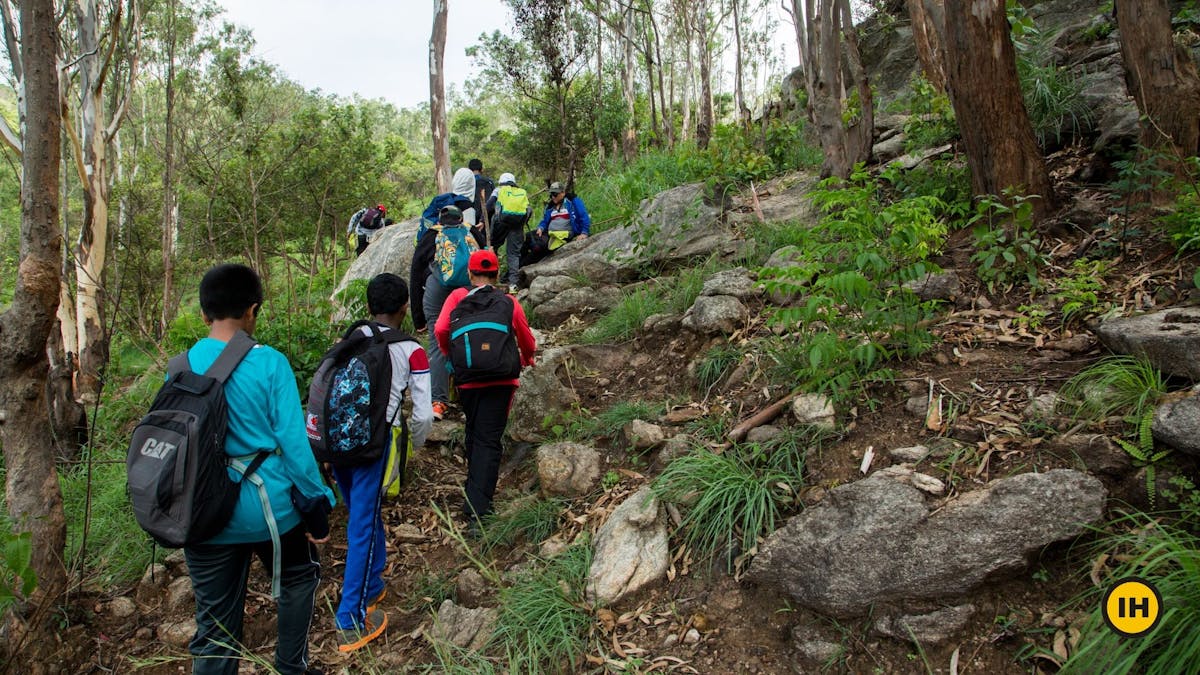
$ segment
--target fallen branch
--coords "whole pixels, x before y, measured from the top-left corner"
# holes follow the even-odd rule
[[[750,431],[771,421],[778,416],[791,401],[801,393],[797,391],[791,393],[765,408],[737,426],[727,434],[728,440],[735,443],[743,440]]]

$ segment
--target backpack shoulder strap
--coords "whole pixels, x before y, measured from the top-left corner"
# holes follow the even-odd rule
[[[257,344],[251,337],[242,330],[238,330],[222,351],[214,363],[210,366],[205,375],[224,383],[250,350]]]
[[[168,362],[167,367],[167,375],[169,376],[191,370],[190,363],[188,355],[188,351],[185,351],[172,357]]]
[[[364,326],[371,326],[373,330],[373,333],[377,332],[371,324],[371,321],[365,320],[358,320],[351,324],[344,332],[342,336],[342,340],[347,340],[354,336],[358,329]]]

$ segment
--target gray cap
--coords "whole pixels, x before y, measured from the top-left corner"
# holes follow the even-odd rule
[[[565,192],[565,188],[562,182],[556,181],[551,183],[549,187],[549,193],[552,195],[560,193]]]
[[[442,208],[439,213],[439,223],[452,224],[457,224],[463,222],[463,216],[462,212],[458,207],[451,205]]]

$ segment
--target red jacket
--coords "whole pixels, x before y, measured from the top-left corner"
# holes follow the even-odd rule
[[[536,341],[529,327],[527,319],[522,307],[515,297],[511,296],[513,306],[513,316],[512,323],[523,367],[532,367],[535,363]],[[448,360],[451,351],[450,332],[450,316],[462,298],[471,291],[467,288],[458,288],[451,292],[444,305],[434,327],[434,335],[439,347]],[[518,377],[507,380],[494,380],[461,384],[460,387],[466,389],[490,386],[519,386]]]

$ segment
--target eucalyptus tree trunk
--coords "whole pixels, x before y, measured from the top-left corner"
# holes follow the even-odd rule
[[[655,62],[652,46],[649,21],[644,19],[641,28],[643,47],[642,45],[647,85],[647,96],[650,106],[650,128],[653,132],[653,143],[657,146],[661,145],[661,140],[659,132],[658,105],[656,99],[654,70]]]
[[[74,126],[68,125],[84,199],[83,217],[74,251],[75,305],[79,371],[76,384],[78,398],[86,403],[96,402],[101,388],[100,374],[108,359],[108,336],[105,330],[105,304],[104,281],[109,233],[110,163],[110,145],[124,118],[137,74],[137,48],[133,44],[141,30],[137,2],[130,1],[131,14],[129,26],[124,25],[124,5],[118,1],[111,16],[100,16],[96,0],[76,0],[74,9],[77,28],[79,99]],[[121,99],[110,114],[106,95],[120,58],[128,58],[127,82]],[[123,45],[126,50],[119,55],[118,48]]]
[[[175,52],[177,44],[176,19],[176,0],[169,0],[165,40],[167,48],[167,68],[165,86],[164,152],[162,211],[162,257],[163,277],[161,313],[159,323],[159,335],[165,335],[174,313],[174,286],[175,244],[177,239],[178,217],[175,196],[174,110],[175,106]]]
[[[603,88],[603,14],[607,4],[604,0],[596,0],[593,9],[595,15],[596,49],[595,106],[598,111],[604,103]],[[605,156],[605,147],[600,135],[594,114],[591,118],[593,134],[593,139],[602,162]]]
[[[1166,0],[1122,0],[1116,3],[1116,13],[1129,93],[1133,96],[1143,116],[1140,144],[1148,148],[1167,149],[1176,161],[1196,154],[1200,140],[1200,80],[1195,63],[1187,49],[1173,41],[1170,9]]]
[[[58,29],[53,3],[37,0],[22,0],[20,8],[20,58],[23,68],[23,110],[25,151],[22,156],[20,262],[12,304],[0,317],[0,443],[4,451],[7,511],[16,531],[32,532],[32,567],[38,577],[37,595],[52,601],[65,589],[66,574],[63,562],[66,534],[62,498],[54,463],[54,444],[47,418],[47,341],[54,326],[60,291],[60,262],[61,238],[58,222],[59,161],[61,154],[61,127],[58,64]]]
[[[697,36],[699,52],[699,72],[700,84],[699,117],[696,130],[697,146],[702,149],[707,148],[714,129],[715,118],[713,106],[712,77],[712,43],[710,33],[710,23],[711,19],[707,7],[701,6],[697,12]]]
[[[635,159],[637,150],[636,119],[636,105],[633,29],[634,16],[632,0],[628,5],[624,7],[621,35],[623,50],[622,91],[625,104],[627,117],[622,140],[622,149],[625,162],[631,162]]]
[[[732,7],[735,42],[735,66],[734,97],[735,107],[739,124],[744,128],[749,126],[750,112],[745,101],[743,70],[744,66],[741,28],[741,0],[732,0]]]
[[[1010,36],[1004,0],[945,0],[945,62],[948,90],[962,136],[975,194],[1003,196],[1006,190],[1016,190],[1018,194],[1040,197],[1032,201],[1036,218],[1044,216],[1053,209],[1054,197],[1051,182],[1025,107],[1016,69],[1014,48]]]
[[[924,76],[936,91],[942,92],[946,91],[946,81],[943,43],[944,39],[945,12],[942,0],[906,0],[910,17],[915,45]]]
[[[444,53],[447,34],[448,12],[447,0],[434,0],[434,20],[429,49],[430,99],[431,129],[433,143],[435,176],[438,193],[450,192],[451,180],[444,75]]]
[[[646,2],[646,9],[649,19],[650,30],[652,30],[655,59],[657,66],[656,70],[658,86],[659,105],[662,116],[663,125],[662,138],[669,146],[673,147],[674,143],[673,118],[672,107],[668,107],[666,92],[664,88],[664,62],[662,58],[661,38],[657,20],[654,13],[654,2]]]

